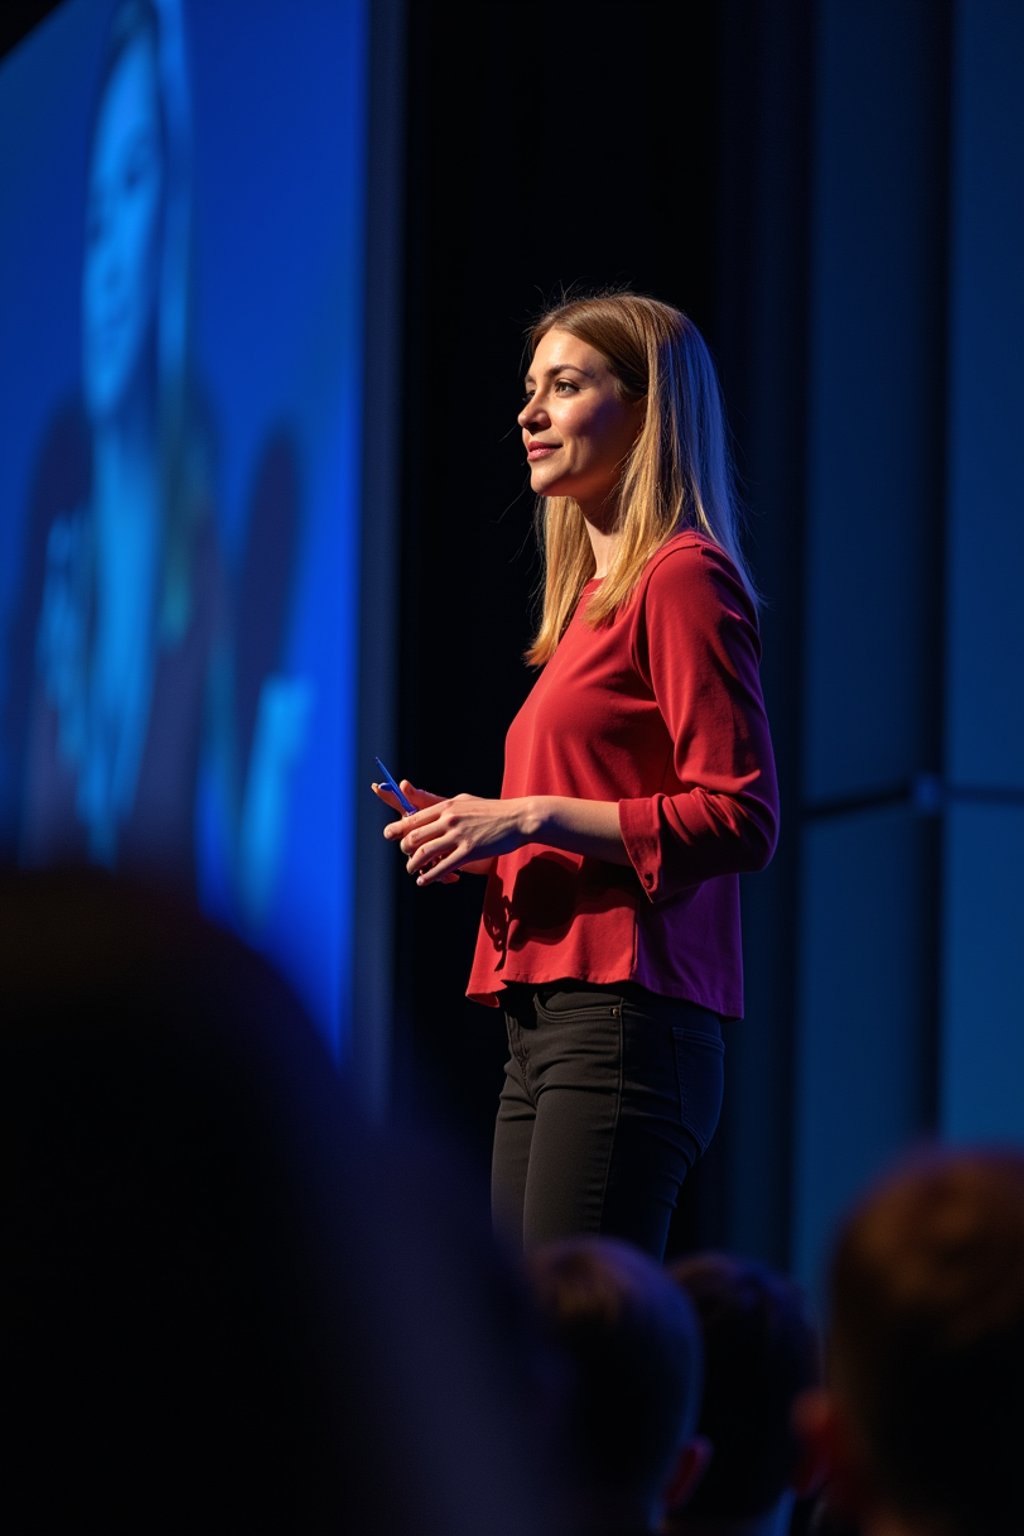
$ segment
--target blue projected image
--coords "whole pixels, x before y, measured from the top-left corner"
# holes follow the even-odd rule
[[[363,0],[326,0],[300,9],[222,0],[216,6],[173,0],[86,0],[60,10],[0,70],[0,201],[4,229],[19,231],[0,253],[1,367],[7,446],[0,472],[0,614],[6,638],[0,675],[2,831],[8,856],[31,865],[78,859],[169,876],[276,959],[339,1049],[344,1049],[352,892],[340,851],[348,836],[356,666],[365,67]]]

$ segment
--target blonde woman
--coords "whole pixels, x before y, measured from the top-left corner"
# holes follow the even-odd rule
[[[526,1246],[577,1232],[613,1234],[662,1257],[681,1182],[711,1138],[719,1117],[723,1078],[723,1024],[743,1011],[738,874],[765,866],[777,839],[777,792],[771,742],[760,689],[757,600],[738,542],[724,419],[715,370],[700,332],[682,312],[647,297],[617,292],[574,299],[546,313],[533,328],[520,426],[538,513],[546,570],[542,621],[526,660],[540,675],[508,733],[501,798],[441,797],[403,785],[417,811],[386,826],[420,886],[452,879],[460,872],[487,873],[488,884],[468,995],[505,1012],[510,1047],[495,1134],[492,1192],[496,1224]]]

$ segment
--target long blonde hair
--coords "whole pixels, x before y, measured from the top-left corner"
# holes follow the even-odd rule
[[[614,529],[620,535],[609,570],[587,608],[587,622],[595,626],[608,621],[632,593],[649,558],[671,536],[687,528],[701,532],[728,553],[756,606],[758,596],[740,547],[737,509],[721,394],[713,361],[699,330],[684,313],[652,298],[627,292],[610,292],[575,298],[549,310],[533,325],[528,339],[531,356],[544,335],[557,327],[593,347],[606,358],[623,399],[647,401],[644,421],[622,470]],[[525,658],[537,667],[549,660],[596,565],[580,507],[572,497],[538,498],[536,517],[544,564],[542,619]]]

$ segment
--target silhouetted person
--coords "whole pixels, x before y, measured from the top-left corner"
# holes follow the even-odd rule
[[[808,1493],[816,1482],[816,1464],[796,1436],[792,1413],[799,1395],[820,1382],[820,1342],[804,1294],[794,1282],[762,1265],[723,1253],[702,1253],[677,1261],[670,1269],[696,1310],[702,1333],[705,1364],[704,1390],[698,1429],[711,1445],[711,1461],[685,1505],[670,1511],[661,1529],[666,1536],[782,1536],[789,1528],[796,1496]]]
[[[289,1532],[422,1531],[443,1535],[547,1530],[534,1476],[542,1449],[532,1436],[534,1337],[522,1279],[492,1247],[486,1211],[468,1205],[459,1173],[387,1142],[367,1126],[291,991],[264,961],[219,929],[164,896],[96,872],[0,874],[0,1270],[0,1386],[5,1402],[4,1528],[24,1533],[98,1527],[110,1533],[198,1529]]]
[[[915,1156],[866,1194],[843,1223],[835,1249],[830,1276],[831,1324],[828,1390],[811,1400],[804,1415],[807,1431],[832,1460],[831,1501],[842,1516],[857,1522],[864,1536],[1003,1536],[1024,1530],[1024,1480],[1021,1476],[1021,1447],[1024,1442],[1024,1154],[1014,1149],[937,1149]]]
[[[540,1310],[566,1360],[565,1453],[575,1488],[565,1528],[590,1536],[634,1536],[653,1531],[666,1504],[681,1501],[703,1467],[707,1448],[693,1437],[701,1395],[702,1367],[699,1327],[688,1300],[655,1261],[632,1246],[613,1239],[582,1237],[543,1245],[528,1256],[527,1265]]]

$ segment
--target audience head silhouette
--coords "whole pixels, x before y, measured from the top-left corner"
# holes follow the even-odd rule
[[[670,1271],[694,1306],[701,1328],[705,1362],[705,1384],[698,1428],[712,1448],[706,1472],[685,1506],[671,1512],[663,1530],[677,1533],[743,1530],[746,1536],[760,1536],[787,1530],[795,1496],[812,1490],[817,1469],[797,1438],[793,1420],[794,1406],[803,1392],[819,1384],[820,1354],[818,1335],[802,1290],[791,1280],[763,1265],[723,1253],[707,1252],[680,1259]]]
[[[1,1331],[8,1433],[5,1493],[21,1532],[65,1530],[95,1519],[109,1532],[210,1528],[307,1532],[371,1529],[459,1533],[546,1529],[541,1497],[521,1459],[535,1456],[524,1412],[529,1311],[522,1279],[492,1247],[484,1209],[476,1214],[453,1170],[435,1170],[368,1127],[294,995],[270,966],[230,936],[165,896],[88,871],[0,875],[0,1132],[0,1213],[6,1292]]]
[[[699,1330],[691,1305],[659,1264],[630,1245],[610,1239],[580,1236],[535,1248],[527,1261],[540,1311],[567,1363],[565,1450],[575,1473],[575,1523],[584,1534],[652,1531],[667,1501],[678,1502],[703,1467],[703,1445],[693,1439],[701,1393],[702,1366]]]
[[[1024,1154],[1013,1148],[926,1149],[892,1172],[860,1201],[840,1229],[831,1271],[830,1390],[807,1416],[808,1425],[831,1453],[834,1498],[867,1535],[897,1529],[912,1536],[998,1536],[1024,1529],[1024,1490],[1019,1467],[1024,1422]]]

